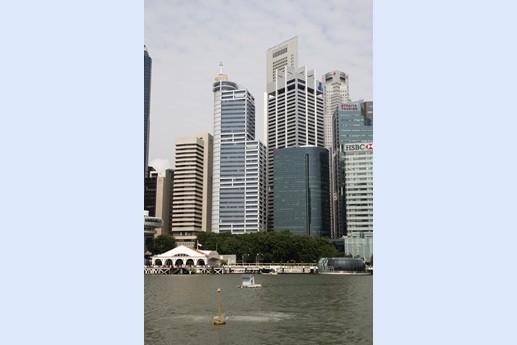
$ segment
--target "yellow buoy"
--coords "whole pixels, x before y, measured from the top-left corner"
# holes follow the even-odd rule
[[[216,319],[214,319],[214,325],[225,325],[226,323],[227,322],[223,319],[221,319],[221,314],[220,299],[220,295],[221,291],[219,287],[218,290],[218,318]]]

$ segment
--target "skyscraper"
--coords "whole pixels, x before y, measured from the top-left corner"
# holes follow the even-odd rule
[[[373,102],[356,101],[343,104],[336,110],[338,127],[339,159],[339,190],[341,226],[338,232],[339,237],[346,235],[345,250],[346,254],[359,255],[368,261],[372,255],[373,231],[373,129],[372,125],[373,113]]]
[[[297,235],[307,235],[315,237],[330,237],[329,171],[328,152],[326,148],[311,146],[304,146],[279,149],[274,151],[274,230],[288,230]]]
[[[148,176],[148,168],[149,146],[150,124],[150,101],[151,79],[152,60],[145,45],[144,46],[144,178]]]
[[[274,190],[273,186],[274,172],[274,149],[310,145],[324,147],[323,91],[322,83],[316,79],[315,70],[307,70],[306,66],[294,69],[284,65],[283,70],[276,70],[276,79],[267,85],[266,106],[267,111],[266,124],[267,156],[268,226],[268,230],[274,229]]]
[[[266,230],[265,204],[265,146],[259,141],[255,140],[255,109],[254,98],[247,90],[238,88],[237,84],[229,81],[227,76],[223,74],[221,69],[213,84],[214,100],[214,147],[212,197],[212,232],[239,234]]]
[[[208,132],[194,137],[180,138],[176,139],[176,157],[175,161],[176,168],[174,172],[172,218],[172,233],[175,237],[178,245],[182,244],[188,246],[193,247],[198,233],[203,232],[210,231],[211,227],[212,153],[212,137]]]
[[[329,150],[330,172],[330,200],[331,228],[332,238],[337,238],[339,226],[338,197],[337,155],[336,120],[336,108],[343,103],[350,102],[349,89],[349,82],[348,75],[343,72],[335,70],[327,73],[322,77],[324,92],[324,109],[325,147]]]

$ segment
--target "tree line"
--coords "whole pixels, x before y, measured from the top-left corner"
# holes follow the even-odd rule
[[[200,245],[199,249],[206,250],[213,250],[223,255],[236,255],[238,261],[250,262],[285,263],[293,262],[300,263],[311,263],[316,262],[322,257],[335,257],[340,254],[335,247],[330,243],[328,238],[322,238],[307,236],[294,235],[287,231],[276,231],[272,232],[261,232],[238,235],[215,233],[202,233],[197,235],[197,240]]]

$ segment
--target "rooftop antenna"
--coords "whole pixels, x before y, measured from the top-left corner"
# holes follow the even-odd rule
[[[220,66],[220,70],[219,74],[223,74],[223,64],[221,61],[219,65]]]

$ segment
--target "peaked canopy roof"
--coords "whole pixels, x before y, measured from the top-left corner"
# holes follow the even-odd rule
[[[181,245],[164,253],[152,256],[155,258],[176,257],[180,256],[197,257],[215,258],[219,258],[219,254],[215,251],[200,250],[187,247],[183,245]]]

